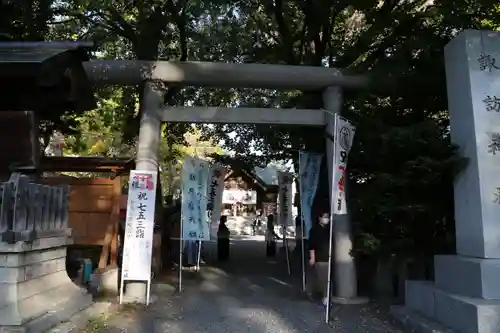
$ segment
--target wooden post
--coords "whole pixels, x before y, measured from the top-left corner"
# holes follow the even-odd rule
[[[111,242],[111,253],[110,264],[113,268],[117,266],[118,245],[119,227],[120,220],[121,198],[121,177],[116,177],[114,181],[113,191],[114,193],[114,202],[113,209],[111,217],[114,226],[113,231],[113,236]]]

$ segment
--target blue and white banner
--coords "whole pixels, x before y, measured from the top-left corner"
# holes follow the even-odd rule
[[[316,192],[318,183],[322,159],[323,155],[314,153],[300,151],[299,154],[299,174],[300,196],[301,211],[304,228],[304,238],[308,240],[310,230],[312,226],[312,207]]]
[[[186,157],[182,172],[182,203],[181,207],[182,231],[182,240],[210,240],[210,221],[207,210],[208,196],[208,185],[211,169],[208,162],[197,158],[190,157]]]

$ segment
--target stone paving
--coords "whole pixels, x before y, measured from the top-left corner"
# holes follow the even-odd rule
[[[266,260],[264,254],[264,243],[253,240],[232,241],[231,250],[231,261],[224,265],[203,265],[200,273],[184,272],[184,290],[180,294],[176,290],[177,282],[176,273],[166,277],[154,285],[155,302],[146,309],[138,308],[129,309],[109,318],[101,325],[95,325],[86,332],[152,332],[186,333],[209,332],[244,332],[263,333],[268,332],[299,333],[308,332],[389,333],[404,332],[394,324],[387,313],[386,309],[372,304],[365,306],[333,306],[330,327],[324,323],[324,308],[303,298],[297,278],[289,278],[286,273],[285,265],[282,261],[272,262]],[[206,244],[207,253],[213,253],[210,249],[210,244]],[[208,264],[214,259],[205,254]]]

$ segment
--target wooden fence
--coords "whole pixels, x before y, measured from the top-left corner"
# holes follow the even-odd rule
[[[72,236],[75,245],[95,245],[102,246],[102,249],[99,260],[99,268],[106,268],[108,261],[111,266],[116,265],[119,215],[120,211],[121,187],[120,178],[110,179],[101,179],[58,177],[52,178],[44,178],[39,181],[43,184],[52,185],[59,185],[66,184],[70,186],[69,209],[69,226],[72,230]]]

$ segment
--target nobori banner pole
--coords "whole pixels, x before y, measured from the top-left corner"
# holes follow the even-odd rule
[[[335,172],[333,172],[330,181],[330,213],[329,220],[330,218],[329,228],[330,226],[329,235],[329,245],[328,268],[327,297],[327,301],[325,317],[325,321],[328,325],[329,322],[331,305],[331,289],[332,280],[331,282],[332,270],[332,260],[333,238],[333,222],[334,224],[333,216],[335,201]],[[336,113],[334,116],[333,134],[334,142],[336,141],[335,134],[336,136],[337,119],[338,115]],[[334,143],[333,148],[333,157],[335,157],[336,153],[335,149],[336,145]]]
[[[288,244],[287,235],[287,229],[284,225],[283,228],[283,240],[284,244],[286,261],[287,267],[288,275],[291,275],[291,268],[290,261]]]
[[[304,235],[305,237],[304,228],[304,221],[302,217],[301,215],[301,243],[302,271],[302,288],[304,293],[306,290],[306,267],[305,248]]]
[[[182,292],[182,281],[183,261],[183,250],[184,246],[183,241],[183,220],[182,211],[181,213],[180,223],[179,236],[179,254],[178,275],[179,273],[178,280],[178,292]]]
[[[182,280],[183,260],[183,242],[182,235],[179,240],[179,263],[178,267],[179,269],[178,275],[179,273],[178,282],[178,291],[181,292],[182,290]],[[182,218],[181,220],[181,234],[182,232]]]
[[[201,254],[202,241],[200,241],[202,240],[198,241],[198,245],[197,258],[197,264],[196,268],[199,272],[200,268]]]
[[[123,298],[123,291],[124,285],[123,276],[123,272],[124,271],[120,270],[120,282],[119,299],[119,304],[122,304]]]
[[[301,233],[301,258],[302,264],[301,262],[302,276],[302,288],[303,292],[306,292],[306,272],[305,251],[305,245],[304,238],[305,234],[304,229],[305,225],[303,216],[303,212],[302,207],[300,207]],[[300,167],[301,157],[300,158],[301,154],[299,150],[299,178],[298,176],[299,184],[299,192],[300,202],[302,202],[303,195],[302,191]]]
[[[151,283],[151,277],[147,282],[146,288],[147,286],[146,301],[146,305],[149,305],[150,301],[150,297]]]

